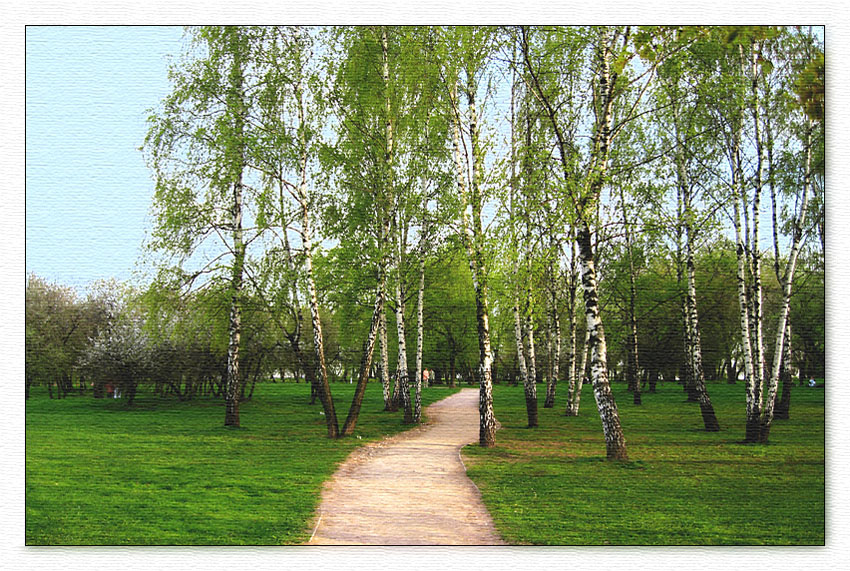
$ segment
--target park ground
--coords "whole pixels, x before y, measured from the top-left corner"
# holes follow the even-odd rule
[[[623,385],[614,385],[630,458],[628,462],[606,462],[601,427],[590,387],[583,390],[581,415],[567,418],[559,402],[554,409],[541,409],[540,428],[526,429],[522,386],[495,386],[494,408],[501,425],[495,449],[466,446],[462,456],[501,537],[510,544],[574,545],[823,545],[825,541],[825,389],[794,388],[790,420],[775,421],[769,445],[743,445],[744,386],[710,383],[709,389],[722,429],[719,433],[704,433],[697,403],[687,403],[679,385],[662,383],[655,394],[645,393],[642,406],[634,406]],[[120,400],[79,397],[51,401],[37,389],[26,405],[26,543],[30,545],[296,545],[309,540],[323,485],[355,448],[404,431],[400,413],[383,412],[379,384],[370,384],[355,438],[327,440],[320,405],[308,405],[309,387],[302,383],[266,383],[258,385],[252,401],[241,404],[242,429],[224,429],[221,401],[177,402],[142,393],[129,411]],[[338,409],[346,408],[354,386],[338,384],[332,386]],[[422,392],[425,406],[456,392],[435,386]]]

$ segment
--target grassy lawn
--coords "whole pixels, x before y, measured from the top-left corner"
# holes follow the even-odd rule
[[[402,430],[401,413],[384,413],[380,385],[372,383],[367,391],[356,433],[361,439],[328,440],[320,404],[310,406],[308,384],[258,384],[252,401],[240,405],[241,429],[225,429],[223,402],[207,400],[182,403],[141,394],[131,409],[125,409],[121,400],[96,400],[88,396],[51,400],[37,388],[26,404],[26,541],[28,545],[145,545],[294,544],[307,540],[322,484],[333,473],[337,465],[358,445]],[[345,420],[354,385],[334,384],[332,388],[340,424]],[[438,387],[423,390],[423,406],[457,391]]]
[[[589,385],[583,390],[580,417],[563,416],[565,386],[560,386],[556,409],[542,409],[543,385],[537,387],[541,405],[539,428],[527,429],[523,387],[496,386],[494,393],[495,414],[504,427],[497,434],[497,448],[465,447],[464,456],[469,475],[478,486],[500,533],[509,543],[549,545],[823,545],[825,541],[825,468],[824,389],[794,388],[790,420],[774,421],[768,446],[740,444],[744,434],[744,385],[709,384],[708,388],[721,426],[720,433],[704,433],[697,403],[686,403],[680,386],[660,383],[657,394],[644,393],[642,406],[634,406],[623,385],[614,386],[630,459],[627,463],[606,462],[601,424]]]

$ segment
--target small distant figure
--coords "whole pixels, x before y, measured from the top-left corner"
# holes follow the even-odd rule
[[[116,386],[114,389],[114,393],[113,398],[116,399],[120,399],[121,397],[121,390],[120,386]]]
[[[430,374],[428,369],[424,369],[422,372],[422,379],[425,386],[428,386],[428,383]]]
[[[105,386],[106,393],[108,398],[111,397],[115,398],[114,397],[114,387],[111,383],[107,382]]]

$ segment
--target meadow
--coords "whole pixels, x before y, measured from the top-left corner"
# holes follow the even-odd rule
[[[607,462],[600,421],[589,385],[584,387],[579,417],[565,417],[563,408],[543,409],[541,400],[539,428],[528,429],[522,387],[497,386],[494,390],[494,409],[503,427],[497,434],[497,448],[464,447],[464,456],[470,478],[476,483],[500,533],[509,543],[547,545],[823,545],[825,541],[825,474],[824,389],[794,388],[789,420],[774,420],[768,445],[743,444],[745,403],[744,384],[709,383],[708,388],[722,431],[704,432],[698,403],[688,403],[679,384],[659,384],[657,393],[643,392],[643,405],[635,406],[624,384],[613,385],[629,453],[629,462]]]
[[[630,458],[628,462],[607,462],[600,422],[589,385],[584,388],[580,416],[565,417],[560,398],[555,409],[540,408],[540,427],[527,429],[522,386],[494,386],[494,407],[501,426],[495,448],[465,447],[463,453],[469,476],[476,483],[500,533],[508,543],[524,545],[823,545],[825,541],[825,500],[824,389],[794,388],[790,420],[775,421],[769,445],[743,444],[743,385],[708,384],[722,431],[705,433],[697,404],[687,402],[678,384],[660,384],[657,393],[645,393],[642,406],[633,405],[623,385],[614,385]],[[320,404],[309,405],[309,387],[302,383],[264,383],[257,386],[253,400],[241,404],[242,429],[223,428],[223,404],[218,400],[175,401],[143,392],[129,410],[121,400],[74,397],[53,401],[36,389],[26,405],[26,544],[31,545],[289,545],[308,540],[322,484],[355,447],[405,429],[399,413],[384,413],[379,385],[370,384],[354,438],[328,440]],[[338,383],[331,387],[339,408],[348,404],[354,386]],[[435,387],[423,390],[424,406],[449,395],[455,389]]]
[[[328,440],[321,404],[309,405],[310,387],[303,383],[258,383],[252,400],[240,404],[241,429],[223,428],[224,406],[220,399],[179,402],[142,392],[128,410],[122,400],[94,399],[88,396],[52,400],[36,389],[26,405],[26,544],[31,545],[264,545],[297,544],[309,539],[322,484],[356,446],[404,430],[401,413],[384,413],[380,385],[369,384],[354,437]],[[346,413],[355,385],[335,384],[331,387],[341,415]],[[452,394],[456,390],[438,387],[423,389],[423,406]]]

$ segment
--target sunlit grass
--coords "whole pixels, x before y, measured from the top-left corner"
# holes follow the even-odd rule
[[[143,545],[294,544],[307,540],[322,485],[340,463],[357,445],[403,430],[401,413],[384,413],[380,385],[372,383],[367,391],[355,437],[329,441],[320,404],[309,406],[309,385],[291,384],[258,384],[252,401],[240,405],[241,429],[223,428],[224,410],[222,401],[205,400],[182,403],[142,394],[128,411],[120,400],[79,397],[51,401],[38,390],[26,404],[26,542],[30,545]],[[332,388],[341,424],[345,420],[354,385],[335,383]],[[423,389],[423,406],[456,391],[444,388]]]
[[[716,434],[703,431],[698,404],[685,402],[683,390],[676,384],[661,384],[656,394],[644,393],[642,406],[635,406],[622,385],[614,386],[630,460],[624,463],[606,461],[601,424],[590,387],[584,387],[580,417],[564,417],[562,395],[554,410],[540,408],[540,428],[527,429],[522,387],[495,387],[494,410],[503,427],[497,434],[497,448],[465,447],[464,454],[471,478],[478,486],[501,534],[510,543],[531,544],[591,545],[721,544],[726,545],[823,545],[825,538],[824,389],[794,388],[790,420],[774,421],[769,445],[744,445],[744,385],[712,384],[708,386],[722,430]]]

